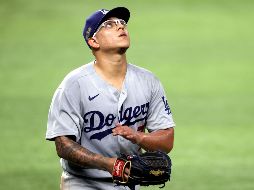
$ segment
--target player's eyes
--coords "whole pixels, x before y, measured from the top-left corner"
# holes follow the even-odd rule
[[[107,23],[106,21],[104,25],[105,27],[105,28],[109,29],[113,27],[114,27],[115,21],[107,21]]]
[[[126,26],[126,22],[123,20],[119,20],[120,24],[124,26]]]
[[[123,25],[125,28],[127,26],[126,22],[124,20],[120,19],[118,20],[109,20],[105,21],[102,25],[103,26],[107,29],[109,29],[113,28],[119,24]]]

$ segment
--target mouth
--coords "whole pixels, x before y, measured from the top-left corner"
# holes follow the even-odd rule
[[[126,37],[128,35],[124,32],[120,34],[119,37]]]

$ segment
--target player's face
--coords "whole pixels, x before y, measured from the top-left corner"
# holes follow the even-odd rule
[[[126,21],[113,17],[111,18],[110,18],[103,23],[102,24],[97,31],[94,36],[95,39],[96,37],[96,40],[100,47],[100,49],[107,49],[122,48],[126,49],[129,48],[130,44],[129,34],[128,34]]]

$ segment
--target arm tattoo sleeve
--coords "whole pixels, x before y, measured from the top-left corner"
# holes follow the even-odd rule
[[[104,161],[104,157],[100,155],[94,153],[83,147],[69,138],[64,136],[60,136],[55,139],[56,150],[59,157],[63,158],[73,163],[82,167],[85,167],[94,168],[106,170],[105,169],[103,166]]]

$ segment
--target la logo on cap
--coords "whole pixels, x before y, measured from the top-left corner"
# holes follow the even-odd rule
[[[104,15],[108,13],[110,11],[103,9],[99,11],[103,13],[101,14],[105,14]]]

